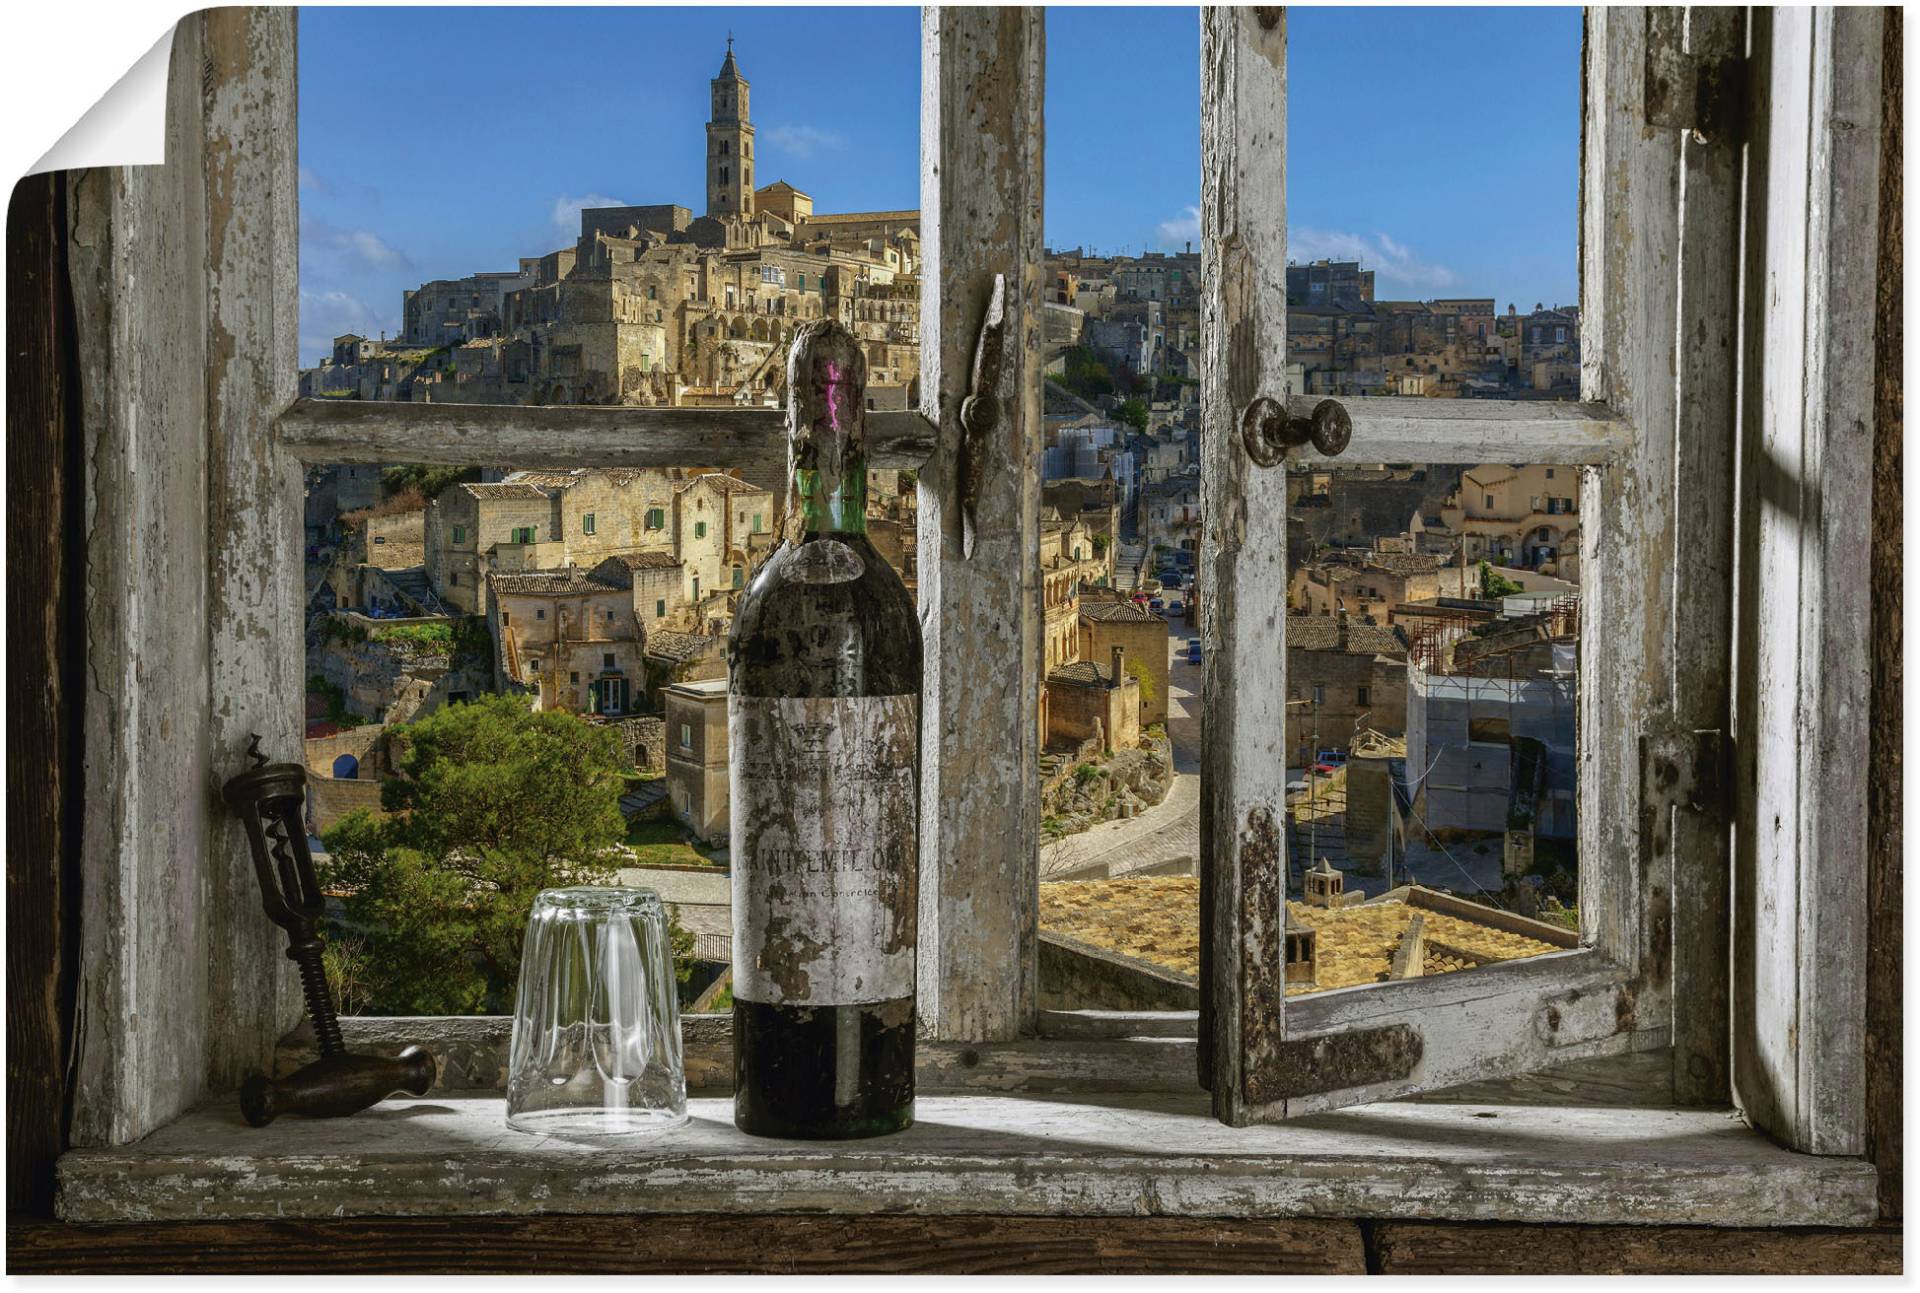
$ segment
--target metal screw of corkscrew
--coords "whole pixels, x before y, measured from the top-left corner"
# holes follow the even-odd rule
[[[240,1090],[243,1115],[255,1126],[264,1126],[282,1112],[325,1117],[353,1114],[400,1090],[421,1096],[430,1088],[436,1068],[432,1056],[419,1046],[408,1046],[395,1058],[348,1054],[324,969],[324,944],[317,929],[325,911],[325,897],[317,881],[305,827],[306,769],[298,763],[268,763],[255,734],[247,752],[254,766],[225,782],[223,796],[244,825],[267,916],[289,934],[288,957],[297,967],[321,1058],[281,1080],[254,1073]]]

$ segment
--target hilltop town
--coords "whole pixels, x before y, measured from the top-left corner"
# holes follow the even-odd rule
[[[549,470],[530,461],[463,473],[398,464],[315,467],[308,475],[309,747],[317,831],[378,800],[392,732],[444,705],[502,692],[620,730],[633,781],[623,806],[637,820],[665,816],[692,857],[726,855],[724,639],[740,594],[782,530],[782,482],[692,462],[675,468]],[[1573,682],[1579,607],[1579,482],[1574,468],[1359,463],[1289,470],[1288,724],[1294,883],[1325,862],[1351,877],[1356,897],[1409,881],[1538,907],[1573,901]],[[572,246],[530,250],[515,268],[423,283],[405,293],[398,336],[344,335],[301,380],[301,394],[320,399],[727,408],[781,406],[788,344],[802,321],[839,318],[868,349],[870,408],[917,407],[920,272],[918,211],[815,212],[815,198],[783,177],[758,186],[749,84],[730,45],[710,88],[702,214],[680,204],[583,208]],[[1048,252],[1042,338],[1046,374],[1040,534],[1044,645],[1034,724],[1041,743],[1043,878],[1058,882],[1192,875],[1197,861],[1199,734],[1199,256],[1188,248],[1133,256]],[[1287,381],[1294,392],[1355,397],[1569,399],[1579,383],[1578,315],[1571,307],[1497,308],[1494,299],[1381,300],[1373,271],[1353,261],[1289,265]],[[868,533],[911,587],[917,580],[917,483],[913,472],[872,473]]]

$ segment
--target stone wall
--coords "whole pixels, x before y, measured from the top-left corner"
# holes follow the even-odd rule
[[[381,782],[376,780],[360,780],[338,779],[328,776],[314,775],[309,778],[309,811],[312,828],[317,833],[323,834],[355,810],[364,809],[378,816],[385,816],[381,806]]]
[[[329,736],[307,738],[304,743],[303,760],[310,772],[325,776],[332,776],[335,762],[341,755],[351,755],[357,762],[362,776],[381,777],[389,770],[385,749],[386,726],[377,722],[339,731]]]
[[[627,759],[636,771],[665,772],[665,722],[660,716],[650,715],[619,720],[612,725],[619,731]]]
[[[1196,1010],[1200,1004],[1196,978],[1049,931],[1042,931],[1038,940],[1038,977],[1042,1009],[1079,1010]]]

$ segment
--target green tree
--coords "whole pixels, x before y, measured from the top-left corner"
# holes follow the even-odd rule
[[[344,896],[341,926],[365,936],[360,976],[370,1009],[377,1013],[422,1014],[501,1013],[511,1008],[526,920],[536,893],[552,886],[611,883],[622,857],[615,849],[625,830],[618,802],[623,786],[618,735],[560,710],[535,713],[522,697],[488,696],[469,704],[448,706],[395,732],[403,751],[395,776],[382,785],[383,821],[363,811],[348,816],[323,836],[330,855],[322,883]]]
[[[1140,432],[1145,432],[1150,412],[1145,402],[1137,398],[1130,398],[1115,408],[1115,417]]]
[[[1157,688],[1151,670],[1144,660],[1135,659],[1128,661],[1126,667],[1128,673],[1138,680],[1139,688],[1139,698],[1143,705],[1153,703],[1157,697]]]
[[[1524,591],[1523,585],[1498,573],[1488,560],[1483,559],[1478,564],[1481,587],[1481,596],[1486,599],[1497,599]]]
[[[1065,352],[1061,384],[1083,399],[1094,400],[1113,393],[1116,388],[1115,378],[1110,368],[1098,359],[1091,347],[1075,346]]]
[[[382,487],[385,496],[391,498],[416,489],[426,501],[432,501],[446,488],[457,483],[479,481],[479,468],[456,466],[441,466],[422,464],[405,464],[384,468],[381,474]]]

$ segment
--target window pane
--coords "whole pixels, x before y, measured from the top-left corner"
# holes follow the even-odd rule
[[[1551,951],[1569,944],[1578,927],[1576,708],[1580,589],[1578,496],[1580,469],[1487,464],[1476,466],[1295,467],[1290,471],[1288,677],[1295,700],[1289,707],[1289,856],[1295,919],[1317,932],[1318,969],[1289,990],[1351,986],[1393,977],[1398,949],[1419,943],[1424,956],[1401,959],[1398,973],[1436,973]],[[1426,892],[1458,897],[1526,920],[1500,920],[1426,902]],[[1565,489],[1569,507],[1547,519],[1543,491]],[[1409,885],[1402,902],[1374,902]]]
[[[1199,175],[1198,15],[1184,9],[1051,9],[1048,14],[1047,257],[1045,277],[1041,557],[1045,648],[1038,720],[1043,743],[1039,979],[1043,1007],[1184,1009],[1197,1006],[1197,882],[1200,736],[1198,618],[1192,599],[1200,506],[1197,443],[1200,263],[1193,177]],[[1148,47],[1156,51],[1154,95],[1115,96],[1110,69]],[[1131,155],[1155,159],[1121,187],[1113,185],[1113,138],[1127,138]]]
[[[803,321],[836,316],[854,330],[867,353],[869,408],[906,409],[919,367],[919,12],[897,6],[862,17],[866,73],[822,97],[818,69],[844,59],[841,11],[666,8],[301,11],[301,395],[335,400],[783,409],[788,346]],[[666,470],[573,471],[514,461],[481,470],[337,465],[309,473],[307,532],[313,826],[326,841],[359,850],[354,870],[331,861],[337,955],[358,966],[347,1009],[380,1013],[464,1013],[508,1010],[518,934],[478,949],[474,929],[517,931],[532,891],[513,893],[519,911],[488,923],[474,832],[558,821],[567,865],[599,877],[611,848],[617,877],[661,890],[691,938],[685,1004],[722,1010],[729,948],[724,639],[738,597],[784,528],[780,471],[731,476],[718,463],[694,461]],[[536,775],[532,765],[471,759],[455,778],[466,798],[446,810],[464,835],[429,838],[416,800],[435,780],[419,760],[448,742],[435,734],[509,701],[523,710],[498,722],[555,724],[581,759],[611,757],[614,781]],[[420,105],[473,103],[473,68],[496,66],[501,49],[567,49],[566,76],[488,80],[489,149],[514,167],[485,167],[430,132],[403,132],[385,149],[364,146],[368,113],[413,120]],[[915,473],[871,473],[868,536],[912,585],[916,558]],[[610,149],[596,118],[645,121]],[[666,73],[634,78],[635,47]],[[354,807],[376,814],[339,833]]]
[[[1047,629],[1040,984],[1044,1006],[1166,1009],[1196,1001],[1199,675],[1194,578],[1201,516],[1196,428],[1199,279],[1198,253],[1197,117],[1168,106],[1200,102],[1192,11],[1051,10],[1048,103],[1047,420],[1043,503],[1056,530],[1112,492],[1121,516],[1110,590],[1082,578],[1043,534]],[[1368,464],[1357,436],[1350,469],[1292,474],[1289,551],[1288,696],[1291,993],[1387,979],[1418,915],[1424,957],[1402,959],[1401,973],[1438,973],[1561,947],[1577,928],[1572,664],[1577,657],[1579,469]],[[1578,11],[1292,9],[1289,13],[1288,389],[1298,395],[1571,400],[1579,393],[1576,224],[1581,20]],[[1097,683],[1110,650],[1099,624],[1125,616],[1135,593],[1169,642],[1128,653],[1169,659],[1164,708],[1171,786],[1122,795],[1124,755],[1088,752],[1058,712],[1070,682]],[[1518,109],[1479,143],[1424,147],[1407,130],[1473,85],[1499,85]],[[1100,54],[1108,45],[1156,49],[1163,91],[1136,105],[1113,98]],[[1119,136],[1155,159],[1116,194],[1102,140]],[[1365,63],[1371,89],[1354,94],[1352,68]]]

